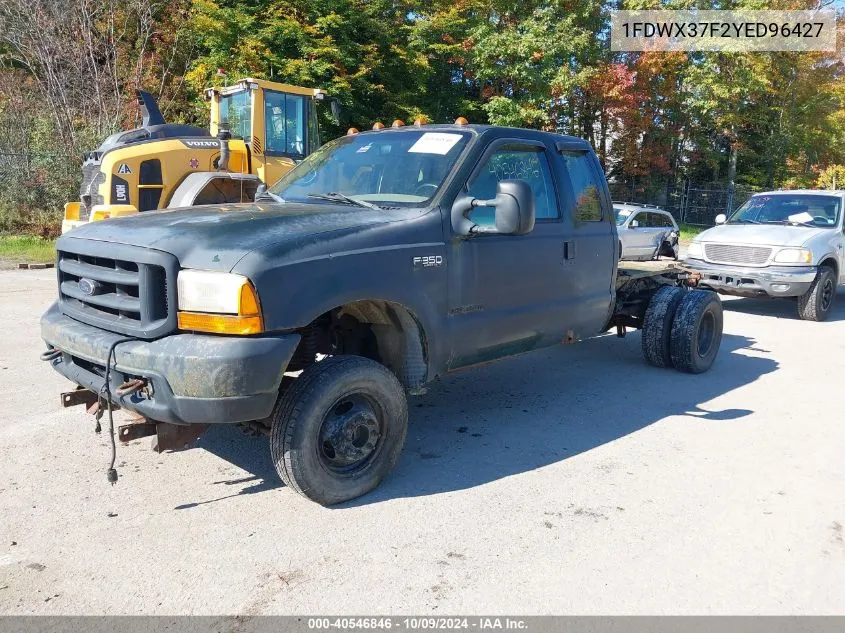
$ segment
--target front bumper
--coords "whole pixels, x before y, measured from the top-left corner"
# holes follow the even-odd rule
[[[774,297],[793,297],[805,294],[816,277],[817,268],[812,266],[770,266],[761,268],[732,266],[708,263],[702,260],[686,259],[683,265],[701,274],[700,285],[711,288],[719,293],[747,297],[769,296]]]
[[[253,337],[242,337],[187,334],[175,334],[152,341],[132,340],[119,344],[115,350],[110,377],[113,404],[139,413],[152,420],[177,424],[204,423],[236,423],[268,417],[274,406],[284,372],[300,340],[299,334]],[[84,324],[61,313],[56,303],[41,318],[42,337],[49,346],[63,352],[50,363],[58,372],[79,385],[99,393],[105,382],[106,356],[111,345],[124,336]],[[120,384],[134,377],[148,380],[149,388],[123,397],[114,394]]]

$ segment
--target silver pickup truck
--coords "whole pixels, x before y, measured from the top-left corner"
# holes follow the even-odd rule
[[[845,191],[794,190],[763,192],[755,195],[727,219],[723,214],[716,218],[717,226],[701,233],[690,244],[685,264],[702,274],[701,285],[725,294],[749,297],[786,297],[797,298],[798,315],[804,320],[823,321],[828,317],[835,301],[837,286],[845,281],[845,237],[843,225],[843,208],[845,204]]]

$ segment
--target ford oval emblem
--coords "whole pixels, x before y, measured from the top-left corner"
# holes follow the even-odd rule
[[[91,296],[96,295],[98,291],[100,286],[99,282],[88,278],[81,278],[78,283],[79,290],[87,296]]]

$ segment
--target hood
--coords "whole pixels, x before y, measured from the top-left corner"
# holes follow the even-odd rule
[[[140,213],[113,219],[88,223],[61,237],[56,246],[60,250],[65,240],[86,239],[152,248],[176,255],[182,267],[230,271],[241,258],[251,251],[282,242],[298,242],[324,232],[391,222],[420,214],[418,209],[386,210],[382,211],[338,204],[284,203],[250,203],[244,204],[213,205]]]
[[[738,244],[776,246],[801,246],[821,234],[829,232],[834,229],[814,228],[803,226],[751,224],[725,224],[708,229],[697,236],[693,241],[726,244]]]

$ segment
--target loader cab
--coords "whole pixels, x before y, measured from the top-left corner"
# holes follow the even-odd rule
[[[267,81],[246,78],[229,87],[207,89],[206,96],[211,105],[210,133],[216,137],[222,129],[228,131],[232,139],[242,141],[247,146],[251,165],[246,168],[270,186],[289,171],[301,160],[320,146],[319,130],[317,122],[317,102],[326,98],[325,91]]]

